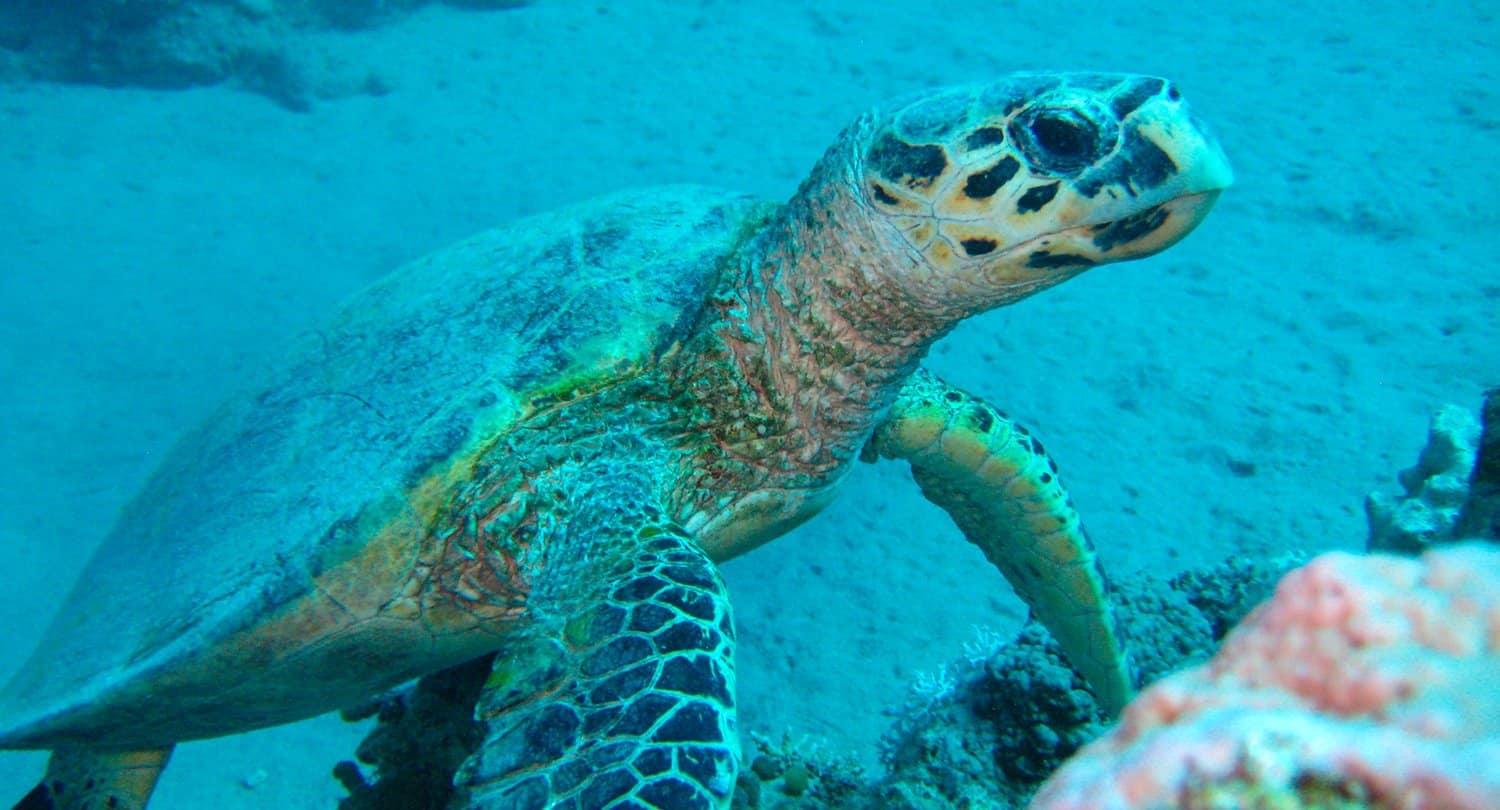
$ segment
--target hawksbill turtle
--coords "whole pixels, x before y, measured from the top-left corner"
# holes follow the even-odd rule
[[[989,404],[919,368],[926,351],[963,318],[1028,297],[1096,265],[1155,254],[1194,229],[1232,178],[1225,155],[1167,80],[1133,75],[1034,73],[912,95],[876,108],[849,126],[785,205],[706,187],[679,186],[621,193],[483,233],[404,267],[351,298],[330,323],[295,342],[282,365],[183,439],[119,516],[33,656],[0,695],[0,748],[53,750],[46,774],[21,808],[143,808],[174,743],[288,722],[351,704],[406,680],[498,650],[481,707],[491,737],[457,776],[464,803],[493,808],[707,808],[727,805],[738,768],[731,608],[716,564],[757,547],[818,513],[858,459],[904,459],[922,488],[1009,579],[1110,711],[1129,699],[1132,679],[1102,570],[1043,445]]]

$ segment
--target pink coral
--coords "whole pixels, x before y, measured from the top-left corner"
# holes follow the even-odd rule
[[[1117,727],[1072,758],[1038,791],[1031,810],[1218,808],[1374,807],[1419,810],[1500,810],[1500,549],[1474,544],[1429,551],[1419,559],[1327,553],[1283,578],[1273,596],[1236,627],[1212,661],[1158,681],[1126,708]]]

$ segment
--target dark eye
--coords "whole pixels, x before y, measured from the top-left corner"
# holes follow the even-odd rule
[[[1076,109],[1064,107],[1040,107],[1023,113],[1012,122],[1013,140],[1020,143],[1028,159],[1037,170],[1054,175],[1071,175],[1092,164],[1104,154],[1112,144],[1113,130],[1106,132],[1096,118]]]
[[[1068,160],[1087,159],[1095,150],[1098,135],[1091,122],[1083,119],[1071,110],[1045,111],[1034,119],[1030,127],[1034,141],[1042,150],[1055,157]]]

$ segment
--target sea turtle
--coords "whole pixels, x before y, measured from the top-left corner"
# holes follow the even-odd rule
[[[715,564],[767,542],[820,511],[858,458],[906,459],[920,485],[1007,576],[1111,711],[1130,696],[1130,675],[1095,554],[1041,444],[988,404],[918,368],[927,349],[965,317],[1019,300],[1099,264],[1155,254],[1197,226],[1231,177],[1226,158],[1167,80],[1131,75],[1033,73],[909,96],[871,111],[846,130],[786,205],[687,185],[622,193],[489,231],[408,265],[351,298],[330,323],[295,343],[283,365],[176,445],[95,553],[38,650],[0,696],[0,747],[54,750],[46,775],[21,808],[143,807],[174,743],[292,721],[355,702],[406,680],[498,649],[481,707],[491,738],[459,773],[459,791],[471,807],[704,808],[727,805],[738,765],[730,604]]]

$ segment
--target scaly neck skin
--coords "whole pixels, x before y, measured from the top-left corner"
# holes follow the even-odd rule
[[[895,233],[882,234],[852,198],[847,154],[835,149],[825,158],[794,200],[748,241],[716,290],[711,317],[685,355],[684,381],[708,410],[714,457],[731,480],[715,477],[715,485],[752,490],[778,479],[774,486],[811,490],[830,484],[846,470],[928,347],[960,317],[917,299],[896,281],[905,273],[926,272],[918,255],[892,243]]]

